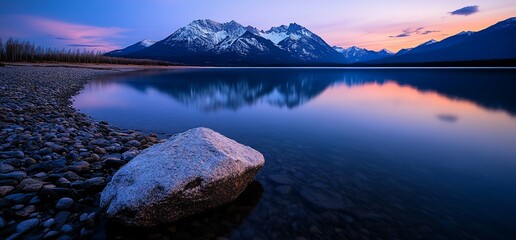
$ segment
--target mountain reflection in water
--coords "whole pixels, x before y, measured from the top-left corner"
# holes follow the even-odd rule
[[[192,106],[204,111],[215,111],[223,109],[231,109],[235,110],[258,103],[267,103],[271,105],[281,107],[294,108],[311,100],[329,87],[342,84],[351,87],[367,84],[384,84],[388,82],[394,82],[400,85],[413,87],[421,91],[432,91],[445,96],[449,98],[467,100],[488,108],[505,110],[512,115],[516,115],[516,95],[513,91],[516,87],[513,70],[495,70],[445,69],[425,69],[302,69],[253,69],[250,75],[248,69],[212,69],[179,70],[159,73],[154,72],[140,73],[130,73],[124,78],[124,84],[143,92],[149,89],[153,89],[171,96],[177,101],[188,106]],[[111,76],[98,80],[100,82],[115,78],[120,80],[120,76]]]

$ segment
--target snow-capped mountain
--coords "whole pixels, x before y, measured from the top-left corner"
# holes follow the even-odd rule
[[[220,23],[210,20],[195,20],[185,27],[181,28],[168,37],[161,41],[162,44],[172,47],[178,46],[187,48],[188,50],[196,52],[203,51],[212,50],[220,43],[224,41],[227,43],[231,43],[237,38],[241,36],[247,30],[241,25],[234,21],[224,23]]]
[[[141,41],[127,47],[123,49],[120,49],[109,52],[105,55],[112,56],[122,56],[139,51],[151,46],[155,43],[157,42],[155,41],[154,41],[146,39]]]
[[[344,61],[347,63],[351,63],[364,62],[382,58],[392,55],[393,53],[385,49],[383,49],[377,52],[372,50],[364,49],[366,48],[361,48],[354,46],[348,48],[344,48],[336,46],[334,46],[333,49],[338,52],[344,56]]]
[[[235,21],[220,23],[210,20],[197,20],[179,29],[169,36],[146,49],[130,53],[125,56],[129,57],[158,59],[189,64],[212,64],[216,62],[223,64],[244,63],[255,64],[259,63],[276,64],[321,63],[333,63],[342,62],[341,56],[336,52],[321,38],[307,29],[297,24],[283,25],[279,27],[274,27],[267,31],[259,30],[251,26],[245,27]]]
[[[260,36],[269,40],[276,44],[280,48],[289,52],[296,58],[303,62],[341,62],[341,58],[322,38],[305,28],[295,23],[293,23],[287,26],[283,25],[278,27],[274,27],[267,31],[263,31],[259,32]]]
[[[273,27],[266,31],[258,29],[252,26],[244,26],[234,21],[220,23],[210,20],[197,20],[177,30],[169,36],[159,42],[145,41],[134,44],[124,49],[114,51],[107,54],[113,56],[162,60],[185,64],[202,65],[284,65],[332,64],[364,62],[371,63],[397,63],[447,61],[462,61],[516,58],[516,49],[514,45],[516,34],[516,18],[509,18],[479,32],[462,32],[440,41],[430,40],[413,48],[403,49],[395,54],[384,49],[377,52],[356,47],[345,48],[337,47],[330,47],[323,39],[304,27],[294,23],[277,27]]]

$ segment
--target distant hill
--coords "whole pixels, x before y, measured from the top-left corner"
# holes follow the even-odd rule
[[[156,41],[149,40],[145,39],[147,40],[143,40],[125,48],[124,49],[116,50],[106,53],[107,56],[111,56],[116,57],[121,56],[125,56],[132,53],[145,49],[153,45]]]
[[[363,48],[361,48],[354,46],[348,48],[344,48],[336,46],[332,47],[338,52],[341,53],[344,58],[344,62],[347,63],[354,63],[365,62],[378,59],[384,58],[393,55],[393,53],[385,49],[382,50],[377,52],[377,51],[370,50]]]
[[[406,63],[429,62],[464,61],[469,61],[509,59],[516,59],[516,18],[513,17],[498,23],[478,32],[462,32],[438,42],[434,41],[424,43],[413,49],[403,49],[393,56],[369,62],[370,63]]]

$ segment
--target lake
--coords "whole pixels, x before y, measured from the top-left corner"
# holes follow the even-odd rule
[[[231,239],[353,239],[516,239],[516,70],[503,69],[384,69],[307,68],[186,68],[172,70],[123,73],[94,80],[74,99],[74,107],[97,120],[104,120],[117,127],[137,130],[166,137],[196,127],[209,127],[264,154],[266,162],[254,181],[234,203],[169,225],[153,229],[137,230],[106,226],[100,226],[99,234],[109,238],[137,236],[168,236],[180,238],[215,238],[220,236]]]

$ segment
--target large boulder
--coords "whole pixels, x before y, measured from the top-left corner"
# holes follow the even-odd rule
[[[204,128],[196,128],[173,136],[165,142],[153,146],[145,150],[120,169],[113,177],[101,194],[101,206],[105,211],[106,216],[115,222],[135,226],[152,226],[162,223],[174,221],[186,216],[233,201],[244,190],[264,164],[264,158],[262,154],[251,148],[238,143],[210,129]]]

